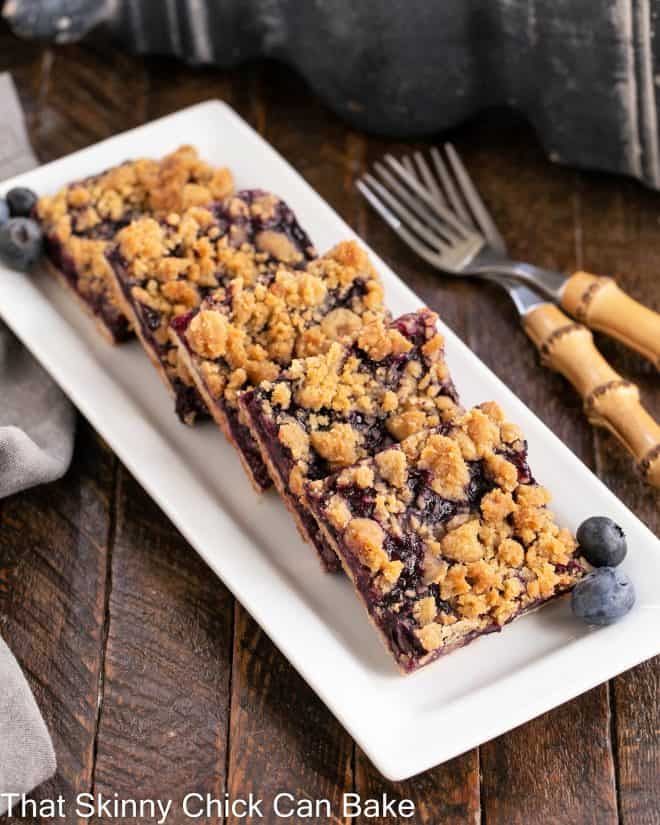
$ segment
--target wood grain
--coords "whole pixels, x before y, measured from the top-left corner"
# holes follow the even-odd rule
[[[11,60],[16,41],[10,40],[10,55],[5,67],[11,69],[18,86],[22,101],[26,110],[30,136],[35,150],[42,161],[48,161],[88,145],[123,130],[141,124],[145,119],[145,75],[141,63],[102,44],[50,48],[42,47],[37,53],[33,44],[20,44],[18,49],[25,50],[30,57],[30,61],[23,61],[17,72]],[[7,59],[3,53],[0,65]]]
[[[102,702],[97,739],[97,755],[93,779],[94,791],[130,799],[173,799],[181,802],[187,793],[209,794],[221,798],[225,788],[233,603],[232,597],[150,499],[122,467],[118,481],[116,529],[112,555]],[[188,821],[178,805],[167,820],[175,825]]]
[[[268,824],[280,822],[270,807],[278,793],[288,792],[298,799],[329,799],[334,812],[338,811],[340,796],[344,789],[352,787],[353,743],[318,698],[303,681],[241,606],[237,604],[236,615],[232,688],[230,748],[228,782],[229,797],[246,797],[250,792],[265,800],[262,821]],[[243,820],[231,815],[227,823],[260,821],[255,818]]]
[[[660,776],[660,657],[657,657],[615,678],[613,693],[615,745],[621,825],[660,825],[660,805],[657,798],[658,780]]]
[[[481,816],[480,799],[480,778],[478,748],[404,782],[392,783],[383,778],[358,747],[357,751],[355,785],[364,802],[368,799],[381,799],[384,794],[397,800],[411,800],[415,807],[414,825],[478,825]],[[354,820],[361,825],[375,823],[390,825],[393,821],[392,816],[370,817],[363,815]]]
[[[555,825],[615,825],[618,821],[614,768],[609,732],[608,686],[603,685],[577,699],[509,733],[482,746],[482,806],[486,822],[526,825],[548,823]]]
[[[57,776],[37,789],[35,799],[52,799],[61,793],[68,802],[79,792],[89,792],[92,782],[99,692],[102,673],[103,635],[107,581],[106,563],[112,527],[112,492],[116,461],[110,451],[84,422],[80,422],[73,465],[65,479],[13,497],[3,502],[0,526],[0,632],[22,666],[52,736],[58,760]],[[76,822],[69,808],[65,822]]]

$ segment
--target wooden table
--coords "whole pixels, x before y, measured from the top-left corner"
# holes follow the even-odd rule
[[[414,779],[394,786],[382,779],[337,722],[167,520],[87,423],[80,419],[74,465],[63,481],[0,503],[0,630],[24,667],[54,738],[59,764],[58,776],[35,794],[37,799],[90,791],[130,798],[179,798],[189,792],[245,796],[251,791],[267,800],[283,790],[305,797],[338,800],[346,790],[368,796],[386,793],[412,798],[417,806],[416,824],[463,825],[660,823],[660,660],[650,661],[538,719]],[[506,296],[492,287],[441,277],[419,263],[361,203],[352,185],[357,174],[386,150],[400,151],[403,145],[351,131],[317,101],[294,73],[274,64],[252,65],[239,71],[193,70],[168,61],[135,59],[99,42],[59,49],[19,42],[0,26],[0,69],[14,72],[36,150],[44,162],[190,104],[213,97],[224,99],[264,135],[510,387],[657,533],[660,526],[657,496],[637,479],[626,456],[611,437],[587,426],[577,397],[562,379],[541,368]],[[616,276],[632,295],[660,309],[660,196],[623,179],[574,171],[549,164],[530,128],[509,112],[486,115],[450,134],[465,158],[515,255],[561,271],[583,268]],[[657,377],[641,359],[606,339],[597,342],[614,366],[640,384],[646,404],[660,416]],[[167,821],[186,821],[180,811]]]

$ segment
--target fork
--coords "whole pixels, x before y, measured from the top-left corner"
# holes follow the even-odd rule
[[[627,297],[611,280],[579,272],[569,277],[511,260],[493,220],[453,146],[445,144],[445,158],[436,147],[431,150],[431,161],[436,173],[420,152],[399,161],[390,155],[373,167],[381,180],[368,173],[356,184],[362,195],[406,244],[434,267],[448,274],[477,276],[500,284],[509,294],[521,318],[523,327],[539,351],[543,364],[561,373],[580,393],[589,423],[609,430],[633,456],[645,481],[660,488],[660,427],[641,404],[638,386],[622,378],[597,351],[591,332],[584,325],[569,318],[553,302],[559,303],[598,329],[607,325],[609,333],[622,340],[626,319],[634,318],[637,329],[626,333],[627,342],[657,362],[660,357],[660,316]],[[619,305],[622,317],[612,317],[612,302]]]
[[[363,193],[367,184],[377,191],[379,196],[408,226],[393,227],[402,238],[430,263],[448,272],[491,278],[511,277],[529,286],[548,299],[560,305],[578,320],[619,340],[652,362],[656,368],[660,367],[660,315],[627,296],[612,279],[579,271],[568,277],[530,264],[514,261],[507,255],[505,245],[454,148],[445,143],[446,162],[435,146],[430,152],[437,178],[420,152],[415,153],[414,162],[408,156],[401,162],[387,154],[383,163],[376,163],[374,167],[385,186],[370,175],[365,176],[360,188]],[[440,234],[444,246],[438,247],[429,236],[429,230]],[[446,233],[451,231],[451,253],[446,247]],[[428,213],[429,206],[439,219],[434,222]],[[455,236],[457,231],[461,237],[460,243]]]

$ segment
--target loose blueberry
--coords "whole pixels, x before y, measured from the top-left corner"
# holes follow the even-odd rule
[[[10,215],[9,207],[5,199],[0,198],[0,225],[4,224],[9,219]]]
[[[36,194],[30,189],[23,187],[16,187],[7,192],[6,199],[12,217],[29,217],[38,199]]]
[[[12,268],[23,270],[29,269],[41,255],[43,235],[40,227],[34,220],[21,217],[19,218],[12,218],[0,226],[0,258]]]
[[[627,548],[625,535],[621,527],[608,517],[596,516],[587,519],[579,527],[577,533],[577,539],[581,549],[581,553],[592,566],[597,567],[607,566],[612,567],[619,565],[625,557]]]
[[[623,571],[610,567],[602,567],[593,571],[575,585],[572,595],[572,608],[575,615],[590,624],[604,626],[616,622],[630,611],[635,601],[635,593],[633,585],[628,577]]]

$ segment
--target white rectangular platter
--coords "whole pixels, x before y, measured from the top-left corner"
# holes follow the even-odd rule
[[[495,398],[528,435],[531,467],[536,477],[554,492],[553,508],[561,522],[573,529],[589,514],[607,514],[620,523],[628,535],[629,553],[624,565],[637,587],[638,600],[633,612],[617,625],[593,631],[573,620],[565,599],[457,652],[408,677],[401,677],[391,662],[345,578],[322,573],[314,553],[302,543],[275,493],[260,498],[253,492],[234,453],[211,423],[190,430],[176,421],[169,396],[136,342],[115,349],[105,344],[68,296],[45,274],[28,277],[0,267],[0,315],[41,362],[194,547],[252,615],[388,779],[401,780],[451,758],[546,711],[660,651],[660,547],[658,541],[451,331],[445,327],[449,365],[465,405]],[[18,183],[48,194],[68,182],[136,156],[161,156],[184,142],[194,143],[209,162],[231,166],[239,188],[258,187],[275,191],[289,203],[321,252],[354,233],[284,160],[226,105],[212,100],[125,133],[2,184],[3,191]],[[420,300],[374,255],[386,287],[389,306],[395,315],[418,308]]]

